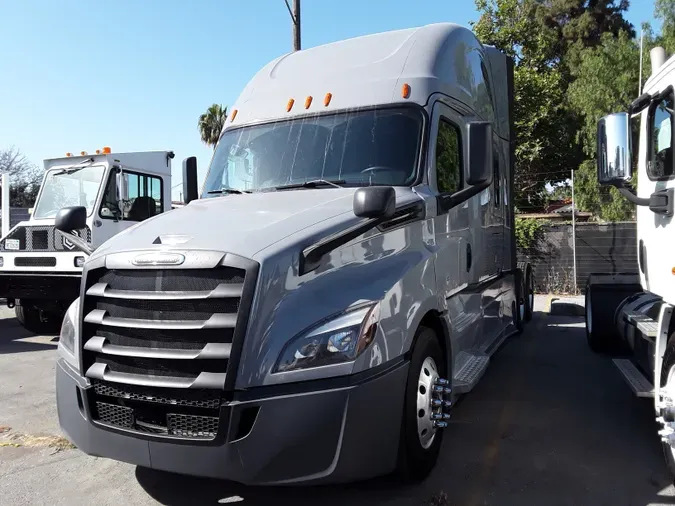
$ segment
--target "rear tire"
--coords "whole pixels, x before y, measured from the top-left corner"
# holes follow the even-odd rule
[[[439,378],[447,378],[447,368],[445,356],[440,345],[438,337],[432,329],[420,326],[416,332],[405,392],[403,418],[396,475],[405,482],[419,482],[424,480],[435,467],[442,442],[443,430],[435,429],[431,441],[426,440],[426,449],[423,445],[418,424],[418,418],[421,413],[423,417],[429,416],[429,412],[418,409],[418,389],[420,389],[420,378],[425,363],[429,358],[435,363]]]
[[[18,303],[15,307],[15,315],[20,324],[27,330],[38,335],[59,333],[63,317],[64,316],[51,312],[43,314],[44,320],[42,319],[38,308],[29,303]]]
[[[611,319],[608,321],[603,321],[600,317],[600,307],[601,301],[592,295],[592,286],[589,279],[586,284],[585,291],[585,323],[587,343],[592,351],[596,353],[605,353],[611,351],[614,346],[615,337],[614,332],[614,323]],[[599,321],[601,325],[596,325]]]
[[[524,276],[524,288],[525,310],[524,321],[528,322],[532,320],[534,309],[534,279],[531,266],[529,263],[526,266]]]

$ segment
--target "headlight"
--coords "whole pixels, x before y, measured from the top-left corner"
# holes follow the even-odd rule
[[[74,258],[74,266],[79,268],[83,266],[85,262],[85,257],[81,256],[79,256]]]
[[[353,361],[367,348],[374,338],[379,318],[379,304],[370,304],[346,312],[324,321],[293,338],[284,348],[272,372],[275,373],[312,368]]]
[[[61,356],[72,366],[77,370],[79,369],[76,349],[77,327],[78,323],[80,299],[78,297],[70,306],[67,311],[63,320],[60,333],[58,349]]]

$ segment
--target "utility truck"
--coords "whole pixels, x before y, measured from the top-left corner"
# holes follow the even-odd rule
[[[477,384],[499,346],[531,317],[531,268],[516,264],[513,204],[513,64],[502,52],[482,45],[467,27],[443,23],[353,38],[283,55],[263,67],[244,88],[225,124],[200,192],[197,188],[195,157],[183,161],[185,206],[121,232],[96,251],[85,263],[79,299],[68,308],[60,335],[56,385],[59,422],[68,438],[86,453],[167,471],[265,485],[352,481],[398,471],[406,478],[423,479],[435,464],[455,396],[467,393]],[[84,213],[80,206],[61,209],[55,226],[65,232],[82,228]]]
[[[19,223],[0,239],[0,298],[4,298],[10,308],[14,307],[17,319],[25,328],[35,333],[58,332],[65,312],[79,294],[83,264],[94,249],[124,229],[171,209],[171,160],[175,155],[170,151],[115,153],[107,146],[91,155],[82,151],[78,157],[68,152],[65,157],[44,160],[45,174],[30,219]],[[60,208],[74,205],[81,206],[85,211],[85,219],[81,226],[65,235],[58,232],[53,225]]]
[[[597,135],[598,179],[601,184],[614,186],[637,207],[637,241],[638,261],[634,272],[592,274],[587,281],[585,298],[587,339],[592,350],[614,354],[613,360],[636,395],[653,399],[662,444],[668,469],[675,475],[675,319],[672,314],[675,303],[675,223],[673,219],[675,196],[675,168],[673,156],[675,56],[666,59],[664,48],[656,47],[650,53],[652,72],[644,86],[644,92],[629,106],[628,111],[608,115],[599,121]],[[631,184],[635,158],[637,170],[637,190]],[[637,137],[637,145],[633,146],[633,136]]]

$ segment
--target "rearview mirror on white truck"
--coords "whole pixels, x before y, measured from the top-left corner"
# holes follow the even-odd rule
[[[632,179],[631,155],[630,116],[625,111],[605,116],[599,120],[597,130],[597,175],[600,185],[607,185],[620,186]]]

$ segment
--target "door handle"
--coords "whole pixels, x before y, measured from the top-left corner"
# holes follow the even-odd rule
[[[469,272],[471,268],[472,262],[472,257],[471,246],[468,242],[467,244],[466,252],[467,256],[467,272]]]

